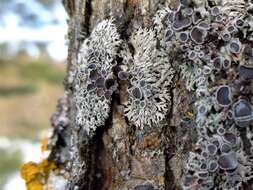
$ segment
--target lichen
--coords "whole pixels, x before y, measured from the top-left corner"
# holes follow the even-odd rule
[[[57,105],[55,113],[51,116],[51,124],[56,130],[61,131],[65,129],[69,124],[68,111],[69,113],[69,104],[67,98],[67,94],[64,95],[64,96],[59,99]]]
[[[169,53],[175,57],[172,65],[180,70],[180,76],[185,82],[185,88],[195,95],[196,100],[193,108],[196,116],[195,123],[197,138],[196,148],[190,152],[185,164],[185,179],[182,185],[183,189],[203,189],[203,190],[215,188],[222,189],[232,189],[241,188],[242,184],[247,182],[253,178],[252,164],[253,164],[252,154],[249,150],[248,142],[252,143],[251,135],[246,138],[242,138],[243,130],[247,130],[247,133],[252,134],[250,126],[253,120],[252,113],[252,101],[251,97],[252,93],[252,54],[252,34],[253,28],[252,3],[244,1],[213,1],[183,0],[177,10],[166,9],[159,11],[155,19],[155,27],[158,32],[158,36],[160,43]]]
[[[27,190],[43,190],[43,187],[46,183],[48,179],[50,172],[56,169],[57,167],[55,163],[51,162],[50,162],[46,159],[45,159],[40,162],[41,163],[29,162],[24,164],[21,169],[21,177],[25,180],[26,184]]]
[[[41,152],[44,152],[48,150],[49,140],[49,138],[43,138],[41,141]]]
[[[76,118],[77,126],[81,126],[88,134],[95,131],[97,127],[102,126],[105,122],[109,115],[111,98],[113,93],[117,88],[117,82],[112,69],[117,65],[117,60],[116,60],[119,49],[122,42],[118,33],[116,27],[113,23],[113,20],[104,20],[96,26],[89,37],[83,42],[78,55],[78,61],[76,67],[77,68],[75,78],[75,103],[77,111]]]
[[[169,57],[164,50],[158,48],[158,42],[155,35],[155,31],[151,29],[140,29],[134,34],[133,34],[130,41],[135,51],[133,58],[133,63],[129,67],[129,72],[131,76],[130,82],[130,86],[128,89],[129,97],[125,112],[129,120],[139,127],[150,126],[158,126],[165,117],[168,112],[170,103],[170,88],[172,81],[174,72],[169,61]]]

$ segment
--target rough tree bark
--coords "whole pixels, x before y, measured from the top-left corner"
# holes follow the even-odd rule
[[[124,116],[123,105],[127,99],[126,94],[127,85],[123,81],[120,85],[120,93],[114,97],[111,106],[111,112],[105,126],[99,128],[93,138],[76,146],[80,146],[79,151],[84,163],[84,167],[79,166],[82,171],[77,174],[71,173],[73,182],[68,188],[73,190],[75,185],[82,189],[116,189],[153,189],[157,188],[166,189],[175,189],[180,180],[183,167],[181,162],[183,154],[177,148],[178,139],[176,139],[177,129],[181,122],[171,118],[179,118],[180,112],[174,112],[172,107],[170,113],[167,117],[166,122],[172,127],[149,129],[144,134],[141,130],[131,126]],[[133,32],[141,27],[150,27],[152,24],[152,20],[156,12],[166,6],[176,9],[179,3],[175,0],[123,0],[119,1],[111,0],[65,0],[63,3],[69,15],[69,37],[68,74],[75,67],[77,60],[77,54],[83,41],[91,32],[96,25],[105,19],[114,17],[117,28],[122,38],[128,40],[130,36]],[[66,82],[67,99],[70,107],[70,128],[74,130],[75,120],[75,109],[72,103],[73,96],[71,93],[71,77],[67,75]],[[80,141],[85,141],[85,135],[76,133]],[[190,100],[186,99],[184,104],[188,107]],[[158,155],[148,155],[148,152],[153,152]],[[186,146],[182,140],[180,148]],[[177,94],[185,93],[178,89]],[[188,109],[182,105],[183,112]],[[178,97],[171,101],[176,102]],[[171,89],[171,94],[173,94],[173,89]],[[173,163],[173,168],[169,164]]]
[[[184,88],[187,79],[183,78],[178,67],[172,64],[173,74],[170,85],[166,90],[170,98],[168,111],[162,125],[157,127],[138,127],[125,116],[124,111],[128,97],[129,81],[118,80],[117,90],[112,95],[109,114],[103,125],[96,128],[91,135],[81,127],[76,124],[77,109],[75,99],[75,72],[78,65],[78,58],[83,41],[90,36],[94,28],[103,20],[112,18],[121,39],[129,45],[131,54],[137,53],[130,43],[131,35],[140,28],[154,28],[154,18],[158,11],[168,7],[172,10],[177,10],[180,4],[179,0],[62,0],[69,15],[68,47],[69,45],[67,75],[65,81],[66,94],[60,101],[56,112],[52,119],[52,123],[54,127],[54,135],[51,140],[55,139],[49,159],[59,164],[63,168],[68,182],[66,189],[73,190],[146,190],[159,189],[172,190],[181,189],[183,179],[186,173],[186,164],[190,151],[198,150],[197,139],[196,123],[197,111],[195,103],[199,100],[195,91]],[[176,53],[170,55],[170,62],[181,62],[181,57]],[[180,5],[187,7],[190,1],[182,0]],[[206,1],[210,7],[214,7],[214,1]],[[212,81],[210,89],[215,87],[217,81]],[[201,6],[201,1],[195,1],[196,5]],[[249,150],[250,139],[245,145]],[[194,42],[200,45],[199,38]],[[118,64],[123,59],[117,59]],[[198,35],[202,35],[200,28]],[[217,49],[221,44],[217,42]],[[191,178],[192,185],[195,178]],[[196,183],[203,183],[202,179]],[[239,1],[243,4],[248,1]],[[240,3],[232,1],[235,5]],[[208,42],[216,40],[211,38]],[[253,79],[249,73],[248,78]],[[217,84],[224,84],[224,81]],[[195,189],[200,189],[198,185]],[[118,72],[114,70],[114,74]]]

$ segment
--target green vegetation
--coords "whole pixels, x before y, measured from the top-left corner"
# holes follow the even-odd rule
[[[54,84],[61,84],[63,80],[64,76],[64,74],[63,72],[59,72],[59,69],[52,64],[46,64],[42,62],[37,61],[32,62],[21,66],[19,67],[21,76],[28,80],[37,81],[45,81]]]
[[[37,89],[35,88],[37,87],[32,84],[28,84],[24,85],[15,87],[1,87],[0,85],[0,96],[6,96],[19,95],[23,95],[32,93],[36,91]]]
[[[0,149],[0,155],[1,153],[0,160],[0,190],[2,190],[1,187],[3,187],[5,181],[8,176],[9,175],[17,170],[17,168],[19,168],[21,164],[21,153],[18,151],[13,151],[2,149]]]
[[[56,107],[57,99],[63,95],[63,87],[62,85],[65,73],[65,65],[61,63],[54,64],[52,60],[47,56],[43,55],[40,57],[35,59],[30,57],[25,54],[19,54],[19,55],[4,59],[0,59],[0,124],[1,122],[0,131],[1,136],[5,136],[13,138],[35,138],[39,135],[39,130],[49,128],[50,124],[49,120]]]

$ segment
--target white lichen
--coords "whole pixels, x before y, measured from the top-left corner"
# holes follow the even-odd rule
[[[75,101],[77,112],[76,117],[76,121],[77,125],[82,127],[88,134],[92,131],[95,131],[96,128],[104,124],[109,115],[111,98],[113,91],[115,91],[117,83],[113,74],[113,67],[117,65],[116,59],[121,43],[120,36],[117,31],[116,27],[113,23],[113,20],[104,20],[95,27],[91,34],[83,43],[81,47],[80,51],[78,55],[78,60],[76,73],[75,80]]]
[[[164,119],[169,110],[170,104],[170,88],[174,72],[170,64],[168,56],[164,50],[158,48],[157,40],[155,35],[155,31],[151,29],[140,29],[132,36],[130,42],[131,42],[135,52],[132,65],[130,65],[130,74],[132,78],[130,80],[130,86],[128,90],[129,94],[129,98],[127,106],[125,110],[126,115],[131,122],[140,127],[148,126],[157,125]]]

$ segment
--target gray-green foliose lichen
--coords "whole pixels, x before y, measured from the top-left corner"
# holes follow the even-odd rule
[[[139,29],[132,37],[130,41],[135,51],[132,63],[129,67],[129,72],[131,76],[130,82],[130,86],[128,89],[129,97],[127,105],[125,111],[126,115],[135,125],[140,127],[149,126],[158,126],[165,118],[170,106],[170,92],[172,80],[174,75],[174,71],[171,66],[168,55],[164,50],[158,48],[158,41],[155,34],[155,30],[149,29]]]
[[[130,83],[128,90],[129,99],[125,109],[125,113],[129,120],[135,125],[139,127],[150,126],[157,126],[165,117],[168,112],[170,105],[170,87],[174,73],[169,60],[168,54],[163,50],[158,48],[158,41],[155,35],[155,30],[151,29],[141,29],[135,32],[131,37],[130,43],[134,49],[134,54],[130,53],[127,43],[121,40],[116,28],[112,20],[104,20],[96,26],[91,34],[83,43],[80,50],[74,78],[75,99],[75,103],[77,111],[76,122],[78,126],[82,126],[85,131],[89,134],[95,131],[97,127],[104,125],[105,122],[109,115],[112,95],[118,88],[118,81],[122,80]]]
[[[251,128],[253,117],[252,105],[253,53],[253,4],[245,1],[236,1],[182,0],[180,5],[176,11],[166,9],[159,11],[155,19],[155,28],[159,31],[158,36],[161,40],[161,45],[165,47],[171,54],[178,54],[178,61],[175,62],[180,70],[180,74],[185,81],[185,88],[190,91],[194,92],[197,99],[195,103],[196,127],[198,138],[196,145],[196,150],[192,150],[186,163],[185,170],[185,178],[182,184],[182,189],[237,189],[241,188],[242,184],[247,182],[253,178],[252,139],[253,132]],[[242,136],[246,132],[246,136]],[[246,143],[250,141],[250,145]]]
[[[78,59],[74,85],[75,93],[75,103],[77,111],[76,120],[77,125],[82,127],[88,134],[92,133],[97,127],[104,125],[105,122],[109,115],[110,109],[110,104],[113,92],[117,89],[117,85],[116,78],[113,72],[113,69],[117,64],[116,58],[122,42],[115,26],[111,20],[104,20],[95,27],[91,34],[83,43],[80,50]]]

